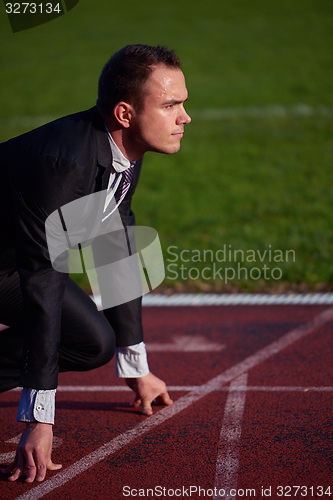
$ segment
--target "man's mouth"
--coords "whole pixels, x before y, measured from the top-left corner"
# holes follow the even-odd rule
[[[173,133],[172,135],[177,137],[181,137],[179,138],[183,137],[184,132],[182,129],[181,131]]]

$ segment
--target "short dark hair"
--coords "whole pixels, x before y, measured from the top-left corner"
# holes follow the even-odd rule
[[[151,46],[138,44],[136,45],[128,45],[116,52],[105,65],[100,76],[98,86],[98,92],[97,107],[102,114],[108,116],[112,113],[115,106],[118,102],[123,101],[133,105],[138,113],[142,112],[144,105],[144,95],[143,88],[152,71],[152,66],[159,64],[163,64],[169,67],[177,68],[181,69],[181,63],[174,51],[162,46]]]

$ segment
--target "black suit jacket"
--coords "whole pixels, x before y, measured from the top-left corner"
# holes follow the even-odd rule
[[[51,389],[57,387],[58,361],[60,339],[62,302],[68,274],[60,273],[52,268],[45,235],[45,220],[53,212],[68,203],[82,197],[107,188],[112,161],[110,146],[102,117],[95,108],[61,118],[0,145],[0,275],[18,269],[25,306],[25,346],[28,353],[28,370],[22,377],[20,382],[22,386],[39,389]],[[134,345],[142,340],[141,312],[141,300],[136,300],[105,311],[106,316],[115,331],[118,346]],[[138,181],[142,160],[137,162],[131,186],[119,208],[120,214],[124,225],[134,225],[134,215],[131,209],[131,199]]]

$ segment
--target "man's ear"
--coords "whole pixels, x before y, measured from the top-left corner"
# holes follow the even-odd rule
[[[125,102],[118,102],[114,108],[114,115],[116,119],[121,126],[125,128],[129,128],[133,117],[133,107],[129,104]]]

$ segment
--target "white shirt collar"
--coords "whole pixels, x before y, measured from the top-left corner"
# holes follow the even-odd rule
[[[122,172],[127,169],[131,166],[131,162],[125,157],[116,144],[111,135],[106,125],[105,123],[105,125],[108,135],[109,142],[111,147],[113,162],[113,166],[115,170],[119,173]]]

